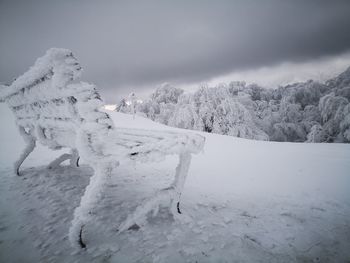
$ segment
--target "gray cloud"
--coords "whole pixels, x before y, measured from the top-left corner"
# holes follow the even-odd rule
[[[201,81],[236,71],[274,65],[283,62],[301,62],[325,56],[340,54],[350,49],[350,1],[309,1],[305,0],[275,1],[209,1],[204,0],[200,1],[82,1],[18,1],[0,1],[0,80],[8,81],[22,73],[41,55],[50,47],[63,47],[72,49],[85,69],[84,79],[94,82],[102,88],[105,94],[111,94],[166,81],[181,83]]]

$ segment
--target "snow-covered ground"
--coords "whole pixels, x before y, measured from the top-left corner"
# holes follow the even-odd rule
[[[170,157],[161,163],[138,164],[131,167],[122,164],[115,172],[100,201],[95,224],[86,226],[85,237],[88,250],[77,251],[70,247],[67,235],[74,209],[78,204],[92,171],[83,161],[80,168],[61,167],[55,170],[48,170],[45,166],[62,152],[54,152],[39,146],[24,164],[23,177],[15,177],[11,166],[25,144],[16,129],[12,115],[5,105],[0,106],[0,262],[294,262],[348,262],[350,258],[350,144],[336,144],[277,143],[248,140],[214,134],[200,133],[207,138],[204,152],[194,156],[182,199],[180,220],[175,220],[164,210],[154,217],[150,214],[148,224],[140,229],[117,233],[117,226],[134,208],[158,189],[166,186],[172,181],[177,157]],[[134,121],[132,116],[119,113],[111,113],[116,126],[166,130],[174,129],[137,116]]]

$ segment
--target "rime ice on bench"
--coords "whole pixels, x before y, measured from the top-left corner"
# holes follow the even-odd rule
[[[151,198],[139,206],[118,228],[119,232],[126,230],[136,224],[140,225],[145,222],[146,214],[152,210],[156,212],[161,204],[166,204],[174,215],[180,213],[179,202],[191,161],[191,154],[200,152],[204,145],[204,138],[198,135],[187,133],[164,132],[145,130],[116,128],[107,113],[100,111],[103,102],[94,85],[79,81],[82,69],[70,50],[53,48],[47,51],[45,55],[37,60],[34,65],[27,72],[12,83],[12,85],[3,87],[0,91],[0,101],[5,101],[14,113],[19,130],[27,145],[14,167],[16,174],[20,174],[20,166],[35,147],[37,142],[47,146],[51,149],[69,148],[71,153],[62,155],[47,166],[52,169],[69,158],[72,166],[77,165],[80,157],[89,163],[94,170],[94,174],[91,178],[79,205],[76,209],[69,236],[73,245],[87,246],[82,236],[84,226],[86,227],[93,216],[98,196],[102,193],[107,178],[120,163],[129,161],[146,162],[163,160],[166,155],[179,154],[179,163],[176,169],[174,182],[167,188],[160,191]]]
[[[22,154],[20,159],[15,163],[15,171],[19,176],[19,169],[21,164],[34,148],[36,140],[54,150],[63,147],[67,147],[75,149],[75,134],[76,129],[79,125],[78,116],[76,109],[72,92],[66,85],[80,77],[81,67],[70,51],[58,49],[50,49],[44,57],[38,59],[33,67],[27,72],[12,83],[12,85],[1,90],[0,96],[2,100],[5,100],[15,115],[17,124],[20,132],[28,145]],[[76,155],[68,157],[76,158]]]

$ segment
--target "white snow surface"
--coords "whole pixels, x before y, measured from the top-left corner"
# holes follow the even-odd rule
[[[84,229],[87,250],[77,250],[71,247],[68,238],[68,231],[76,208],[93,171],[83,159],[79,168],[73,168],[68,165],[51,170],[45,167],[65,150],[53,151],[39,145],[24,163],[21,177],[15,176],[11,168],[24,147],[24,143],[16,128],[13,115],[6,105],[0,104],[0,262],[347,262],[350,258],[350,144],[310,144],[255,141],[213,134],[194,132],[206,137],[204,152],[193,156],[181,203],[182,214],[175,220],[164,208],[156,216],[148,215],[148,223],[137,229],[117,233],[117,227],[140,203],[153,195],[156,191],[165,187],[172,181],[177,160],[175,156],[167,157],[163,163],[153,163],[121,164],[109,179],[108,185],[100,198],[95,221]],[[117,128],[127,127],[158,130],[183,131],[156,123],[141,117],[112,112],[111,116]]]

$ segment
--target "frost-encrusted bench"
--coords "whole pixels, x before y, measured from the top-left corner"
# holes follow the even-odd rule
[[[95,171],[81,199],[80,206],[76,208],[69,236],[72,243],[85,247],[82,235],[83,228],[92,216],[92,211],[97,202],[97,198],[112,171],[119,163],[127,160],[140,161],[153,161],[161,159],[166,155],[173,154],[179,154],[179,163],[176,169],[175,178],[172,184],[167,188],[160,191],[153,197],[137,208],[120,226],[118,230],[123,231],[138,223],[149,211],[157,209],[160,204],[166,202],[173,214],[180,213],[179,206],[179,201],[191,160],[191,153],[198,153],[203,148],[204,138],[198,135],[181,133],[131,129],[116,128],[107,113],[99,111],[103,103],[96,89],[93,85],[79,81],[82,69],[70,50],[58,49],[54,48],[47,51],[45,55],[37,60],[34,65],[23,75],[17,79],[9,86],[3,87],[0,91],[0,101],[5,101],[14,113],[20,133],[28,144],[19,159],[15,164],[15,173],[20,174],[19,168],[28,155],[32,152],[38,142],[54,150],[65,147],[71,149],[71,154],[64,154],[49,164],[50,169],[70,158],[70,164],[78,166],[78,161],[80,157],[89,163]]]

